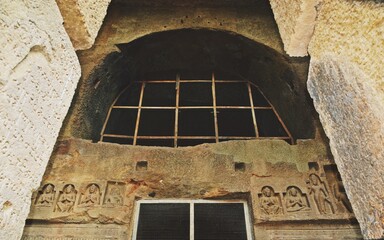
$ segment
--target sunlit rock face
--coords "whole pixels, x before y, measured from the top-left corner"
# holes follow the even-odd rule
[[[56,2],[58,5],[61,13],[64,20],[64,26],[70,38],[75,50],[82,50],[91,48],[97,36],[99,30],[102,24],[111,0],[57,0]]]
[[[279,29],[280,35],[284,44],[284,50],[289,56],[296,57],[308,56],[308,46],[314,30],[317,14],[316,8],[320,2],[319,0],[269,0]]]
[[[384,16],[384,4],[379,1],[323,1],[319,6],[318,16],[315,30],[309,49],[311,59],[308,82],[308,89],[313,100],[316,110],[319,114],[324,129],[330,140],[330,146],[356,215],[362,229],[364,237],[370,239],[378,239],[383,237],[383,194],[384,178],[382,173],[384,168],[383,160],[384,126],[384,100],[383,79],[384,73],[382,47],[384,43],[383,35],[384,31],[382,20]]]
[[[80,76],[80,66],[71,43],[62,25],[63,21],[58,8],[54,1],[3,1],[1,5],[0,18],[0,43],[2,47],[0,51],[0,120],[0,139],[1,143],[0,158],[0,239],[19,239],[29,210],[31,194],[39,185],[61,126],[70,104],[75,88]]]

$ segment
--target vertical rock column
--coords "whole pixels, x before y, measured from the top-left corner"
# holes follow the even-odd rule
[[[314,34],[310,44],[309,51],[311,58],[308,83],[308,88],[325,131],[330,140],[330,146],[356,217],[360,224],[364,237],[368,239],[379,239],[384,238],[384,110],[384,3],[370,1],[324,0],[320,6]]]
[[[319,3],[320,0],[270,0],[271,7],[277,24],[279,29],[280,35],[284,44],[284,49],[288,55],[295,57],[302,57],[308,55],[308,45],[313,34],[316,17],[317,16],[316,7]]]
[[[63,20],[55,1],[34,0],[30,1],[16,0],[12,1],[2,0],[0,6],[0,113],[0,239],[19,239],[23,231],[25,220],[29,212],[32,191],[38,188],[61,126],[70,105],[80,74],[80,67],[73,47],[63,25]]]
[[[111,1],[112,0],[56,0],[57,3],[64,19],[64,26],[76,50],[83,50],[91,48],[94,43],[97,36],[99,30],[107,13],[107,9]]]

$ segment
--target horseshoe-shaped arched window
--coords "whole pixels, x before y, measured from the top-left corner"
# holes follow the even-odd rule
[[[212,73],[212,78],[208,80],[184,80],[177,76],[175,80],[162,80],[140,81],[131,83],[120,93],[111,106],[101,134],[101,141],[135,145],[176,147],[183,146],[191,146],[206,143],[214,143],[231,140],[241,140],[273,138],[286,140],[292,144],[293,140],[291,135],[272,105],[255,84],[245,80],[224,80],[216,79]]]

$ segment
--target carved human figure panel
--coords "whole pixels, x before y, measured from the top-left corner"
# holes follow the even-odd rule
[[[73,211],[73,207],[75,203],[76,199],[76,196],[77,192],[73,184],[68,184],[64,186],[63,190],[60,194],[57,204],[57,207],[58,211],[63,212],[71,212]]]
[[[341,181],[338,181],[332,184],[332,192],[336,200],[340,202],[346,208],[348,212],[353,213],[353,210],[350,202],[345,192],[343,184]]]
[[[297,187],[293,186],[291,186],[287,188],[287,191],[285,197],[285,203],[287,211],[288,212],[295,212],[309,209],[307,202],[306,196],[302,194],[301,190]]]
[[[53,206],[55,195],[54,185],[50,184],[46,184],[42,189],[42,191],[38,194],[36,202],[35,201],[36,206],[41,206],[46,207]]]
[[[101,195],[99,186],[93,183],[93,184],[88,185],[88,186],[85,192],[82,196],[81,198],[80,205],[83,206],[87,207],[88,206],[99,205],[100,203],[100,195]]]
[[[336,202],[335,203],[336,208],[338,213],[344,213],[346,212],[353,213],[352,207],[348,198],[346,194],[345,189],[343,185],[341,177],[339,173],[335,164],[332,164],[324,166],[324,169],[328,183],[329,183],[330,191],[332,194]]]
[[[105,203],[109,205],[122,205],[123,203],[123,199],[121,191],[118,185],[111,185],[111,188],[110,186],[109,191],[106,198]]]
[[[328,192],[324,185],[324,184],[316,174],[312,173],[309,177],[309,178],[308,182],[307,180],[309,192],[313,197],[315,203],[321,215],[322,214],[328,214],[326,205],[327,203],[330,207],[332,212],[332,203],[328,194]]]
[[[263,213],[270,215],[279,214],[283,211],[282,210],[281,204],[272,187],[268,186],[264,186],[261,190],[260,202],[260,206]]]

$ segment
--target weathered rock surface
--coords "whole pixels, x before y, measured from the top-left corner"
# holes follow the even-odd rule
[[[75,49],[80,50],[89,49],[93,45],[96,38],[99,30],[103,22],[105,16],[107,12],[107,9],[111,0],[56,0],[64,19],[64,26],[72,42]]]
[[[327,1],[321,4],[315,32],[309,48],[311,59],[308,88],[318,112],[325,131],[330,140],[331,149],[340,172],[348,194],[365,238],[384,238],[384,212],[383,197],[384,179],[383,175],[384,167],[384,126],[383,122],[384,116],[384,57],[383,53],[384,39],[384,4],[380,1]]]
[[[20,239],[25,221],[29,211],[31,194],[39,185],[62,123],[71,101],[78,80],[80,76],[80,67],[72,45],[62,25],[62,19],[57,5],[52,1],[1,1],[0,18],[0,48],[0,143],[0,239]]]
[[[346,198],[341,201],[346,192],[334,192],[335,186],[339,187],[341,182],[337,178],[337,170],[331,160],[327,158],[327,149],[325,144],[318,140],[298,141],[298,145],[290,145],[281,140],[230,141],[216,144],[203,144],[198,146],[178,148],[134,146],[105,143],[91,143],[87,140],[69,139],[60,143],[53,155],[41,186],[34,194],[29,219],[39,221],[27,225],[23,236],[32,238],[39,236],[45,239],[64,236],[89,239],[94,235],[103,238],[114,232],[114,239],[130,239],[135,225],[137,200],[191,199],[220,200],[240,200],[248,202],[249,209],[256,239],[307,239],[312,234],[310,230],[317,231],[319,239],[338,239],[345,237],[355,239],[360,237],[360,232]],[[87,238],[76,229],[73,224],[88,232]],[[264,194],[266,188],[271,189],[272,195]],[[289,226],[290,232],[279,227]],[[52,231],[39,230],[44,226]],[[328,221],[334,221],[331,227]]]
[[[355,212],[366,238],[383,238],[383,224],[384,216],[383,193],[384,179],[383,174],[384,168],[383,157],[384,133],[382,120],[384,119],[383,112],[384,108],[378,111],[381,104],[378,91],[365,83],[361,83],[361,79],[367,79],[367,76],[360,72],[358,68],[352,63],[325,57],[320,59],[311,61],[309,83],[308,87],[326,133],[330,140],[331,149]]]
[[[279,29],[280,35],[284,44],[284,49],[287,54],[294,57],[308,56],[308,46],[313,34],[317,14],[316,7],[320,0],[269,0]]]

